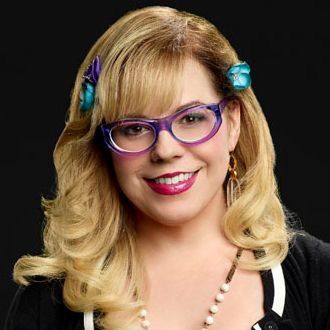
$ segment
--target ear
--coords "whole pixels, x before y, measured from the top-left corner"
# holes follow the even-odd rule
[[[240,132],[240,113],[241,109],[240,102],[237,100],[231,100],[227,106],[226,116],[227,120],[228,134],[228,146],[229,150],[227,151],[233,151],[235,148],[239,138]]]

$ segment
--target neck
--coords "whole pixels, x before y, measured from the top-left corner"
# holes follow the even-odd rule
[[[185,258],[189,256],[189,260],[193,254],[196,258],[205,256],[207,254],[222,250],[230,258],[234,257],[232,256],[233,247],[226,238],[223,232],[223,217],[226,211],[226,206],[223,198],[217,196],[216,200],[193,218],[183,221],[171,222],[171,226],[167,224],[165,219],[161,221],[157,221],[137,211],[135,221],[137,237],[137,247],[139,252],[145,261],[152,260],[163,260],[175,256],[176,259]]]

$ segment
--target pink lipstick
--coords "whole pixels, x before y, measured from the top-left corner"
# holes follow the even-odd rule
[[[157,182],[153,179],[145,179],[146,182],[151,189],[157,193],[165,195],[173,195],[182,193],[187,190],[191,188],[195,181],[196,181],[199,170],[195,172],[194,172],[192,176],[186,180],[173,183],[170,184]],[[170,178],[180,174],[180,172],[176,172],[169,175],[164,175],[160,177],[162,178]]]

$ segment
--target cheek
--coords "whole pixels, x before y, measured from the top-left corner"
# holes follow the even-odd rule
[[[229,156],[228,141],[225,130],[219,131],[221,130],[219,130],[216,135],[215,135],[208,141],[200,146],[199,150],[205,159],[207,159],[211,162],[215,162],[216,161],[221,162],[226,161]]]
[[[139,157],[122,157],[116,154],[112,154],[112,162],[115,176],[119,185],[125,193],[130,187],[134,186],[134,179],[136,181],[139,170],[142,166],[143,160]]]
[[[117,179],[120,184],[121,184],[121,182],[125,180],[125,177],[128,177],[130,173],[131,173],[133,169],[132,166],[132,162],[131,162],[127,159],[123,157],[121,157],[115,154],[112,154],[112,160],[114,172]]]
[[[207,177],[217,186],[223,184],[228,171],[229,155],[228,146],[228,142],[225,135],[220,134],[216,134],[212,139],[207,142],[203,144],[199,150],[199,155],[201,159],[205,162],[207,171]]]

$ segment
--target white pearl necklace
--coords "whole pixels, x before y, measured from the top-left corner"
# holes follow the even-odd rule
[[[209,309],[209,315],[205,318],[203,328],[200,330],[208,330],[210,326],[214,323],[214,316],[219,310],[218,304],[222,303],[225,299],[225,295],[230,289],[230,283],[232,279],[236,269],[238,261],[241,255],[243,250],[242,248],[238,248],[236,256],[230,269],[227,275],[225,282],[219,288],[219,293],[217,293],[215,297],[215,301]],[[151,329],[151,325],[150,321],[146,319],[147,314],[147,310],[144,308],[142,308],[139,315],[141,328],[147,330]]]

